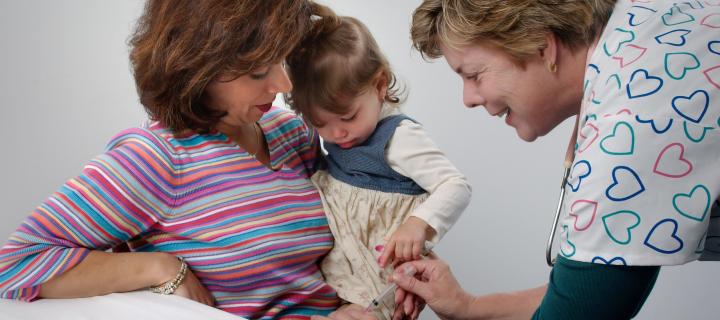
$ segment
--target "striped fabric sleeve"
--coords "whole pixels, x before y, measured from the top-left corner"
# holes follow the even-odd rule
[[[118,135],[110,144],[107,151],[87,164],[80,175],[68,181],[31,213],[12,235],[0,251],[0,297],[30,301],[36,299],[39,292],[39,285],[75,266],[93,249],[105,250],[146,230],[156,222],[158,213],[169,212],[174,198],[170,184],[173,172],[168,166],[167,152],[161,150],[164,144],[150,132],[142,129],[130,129]]]
[[[309,178],[317,169],[320,159],[320,144],[319,137],[316,131],[310,127],[299,117],[294,113],[285,109],[276,108],[271,112],[266,115],[265,126],[274,128],[269,137],[272,141],[268,141],[268,144],[282,150],[271,150],[271,153],[279,157],[272,161],[279,163],[284,163],[290,167],[303,169]]]
[[[316,130],[310,127],[302,120],[298,118],[298,122],[302,123],[301,127],[303,131],[299,136],[298,143],[298,151],[311,177],[314,174],[318,168],[318,164],[320,157],[320,144],[319,137]]]

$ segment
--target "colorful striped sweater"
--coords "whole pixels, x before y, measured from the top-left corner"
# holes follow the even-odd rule
[[[318,136],[293,114],[280,108],[273,108],[260,121],[269,149],[273,170],[266,168],[222,133],[175,135],[157,123],[120,132],[109,144],[106,152],[87,164],[79,176],[67,182],[31,214],[14,233],[0,251],[0,297],[31,301],[37,297],[39,285],[73,267],[88,254],[89,248],[105,250],[121,242],[141,238],[140,245],[130,246],[137,251],[159,251],[172,253],[185,259],[193,272],[213,294],[220,309],[249,319],[284,318],[305,318],[313,314],[325,314],[335,309],[338,302],[336,294],[323,280],[318,268],[318,260],[331,249],[333,242],[317,191],[309,180],[318,160]]]

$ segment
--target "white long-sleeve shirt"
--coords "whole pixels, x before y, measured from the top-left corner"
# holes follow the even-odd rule
[[[411,214],[429,224],[436,232],[433,242],[442,238],[449,229],[458,219],[460,215],[469,204],[471,197],[471,187],[464,175],[457,169],[431,139],[421,125],[409,120],[402,120],[386,148],[386,159],[391,168],[397,172],[411,179],[428,192],[428,198]],[[381,112],[381,119],[391,115],[401,114],[397,108],[389,106],[384,106]]]

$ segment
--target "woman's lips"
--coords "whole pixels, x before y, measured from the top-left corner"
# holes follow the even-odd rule
[[[270,110],[272,106],[272,103],[267,103],[269,104],[257,105],[256,106],[257,108],[264,113]]]

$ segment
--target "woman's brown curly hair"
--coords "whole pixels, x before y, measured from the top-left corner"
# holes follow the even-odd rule
[[[211,129],[225,113],[211,108],[202,103],[203,94],[208,83],[220,74],[238,77],[258,68],[281,62],[303,37],[310,26],[312,15],[323,7],[308,0],[149,0],[129,42],[131,49],[130,57],[140,101],[152,119],[158,121],[175,132],[190,130],[205,132]]]

